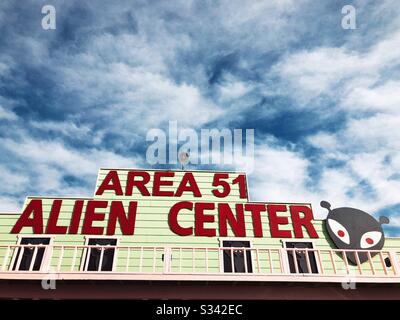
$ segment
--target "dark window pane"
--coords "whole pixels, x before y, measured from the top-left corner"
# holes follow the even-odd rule
[[[293,248],[298,249],[294,251],[290,250],[287,250],[290,272],[292,273],[296,273],[296,265],[297,267],[297,273],[313,273],[318,273],[317,264],[314,251],[308,251],[308,257],[310,265],[311,271],[308,266],[307,261],[306,251],[300,249],[313,249],[313,246],[311,242],[286,242],[286,248],[290,249]]]
[[[252,274],[252,264],[251,253],[248,249],[245,254],[244,250],[238,249],[228,249],[223,251],[224,272],[232,272],[232,259],[233,261],[234,271],[237,272],[242,273],[246,272],[246,267],[245,263],[247,262],[247,272]],[[223,247],[242,248],[250,248],[250,241],[223,241]],[[233,254],[233,260],[232,257],[232,252]],[[245,259],[245,255],[246,255],[246,262]]]
[[[31,247],[18,248],[16,258],[14,262],[13,269],[14,270],[26,271],[30,269],[31,264],[33,263],[32,271],[39,271],[44,257],[45,249],[47,248],[41,247],[35,247],[34,245],[48,245],[50,242],[50,238],[22,238],[20,242],[21,245],[33,245]],[[32,261],[35,251],[36,251],[35,261]],[[19,266],[17,266],[19,259],[20,261]]]
[[[86,271],[112,271],[115,249],[113,248],[88,248],[87,251],[86,259],[90,259],[85,261],[85,267],[87,262],[88,263]],[[116,239],[93,238],[89,240],[88,245],[108,246],[106,245],[114,246],[118,243]],[[101,256],[103,256],[101,266],[100,265]]]

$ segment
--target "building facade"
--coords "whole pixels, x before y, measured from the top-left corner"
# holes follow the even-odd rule
[[[99,169],[94,197],[88,198],[71,198],[27,197],[21,213],[0,215],[0,291],[3,297],[48,297],[74,298],[78,297],[191,298],[266,298],[347,297],[397,297],[400,278],[400,239],[385,237],[380,224],[388,222],[383,219],[378,221],[362,211],[350,208],[331,209],[328,203],[321,204],[328,210],[328,220],[314,220],[313,208],[307,203],[250,202],[246,174],[238,172],[141,170],[137,169]],[[43,290],[37,281],[56,281],[61,290]],[[351,291],[353,284],[359,287]]]

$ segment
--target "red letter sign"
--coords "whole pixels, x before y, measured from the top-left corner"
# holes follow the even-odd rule
[[[133,187],[134,186],[138,189],[143,196],[150,196],[150,194],[148,190],[145,185],[150,181],[150,174],[144,171],[129,171],[127,177],[126,187],[125,194],[127,196],[131,196]],[[135,180],[136,175],[142,178],[141,180]]]
[[[183,192],[189,191],[192,192],[195,197],[201,197],[201,193],[196,182],[194,177],[192,173],[188,172],[183,176],[183,177],[181,182],[176,192],[175,196],[178,197],[182,196]]]
[[[253,229],[255,238],[256,237],[263,237],[262,225],[261,220],[261,212],[267,211],[266,210],[266,205],[264,204],[253,204],[247,203],[244,207],[246,211],[250,211],[252,213]]]
[[[229,175],[224,173],[215,173],[212,185],[213,186],[215,187],[222,186],[223,190],[222,192],[217,189],[212,190],[212,192],[216,197],[221,198],[228,196],[230,192],[230,186],[228,182],[221,180],[222,179],[228,179],[229,177]]]
[[[43,225],[42,200],[35,199],[31,200],[12,229],[10,233],[19,233],[23,227],[29,226],[33,228],[33,234],[43,234]],[[33,214],[33,218],[29,218],[31,214]]]
[[[213,203],[202,203],[200,202],[195,204],[195,235],[198,236],[204,236],[213,237],[216,235],[216,231],[217,230],[213,229],[204,228],[204,223],[209,222],[211,223],[214,222],[214,215],[208,215],[204,214],[204,210],[211,210],[215,209],[215,204]]]
[[[82,234],[90,234],[99,235],[103,234],[103,227],[98,227],[92,226],[93,221],[103,221],[106,214],[102,213],[96,213],[95,210],[97,208],[107,208],[108,204],[108,201],[104,201],[90,200],[92,201],[88,201],[86,208],[86,213],[82,229]]]
[[[171,186],[173,185],[173,181],[162,181],[161,178],[164,177],[174,177],[175,173],[173,172],[155,172],[154,175],[153,192],[153,196],[173,196],[173,191],[161,191],[160,188],[162,186]]]
[[[112,201],[111,206],[109,217],[109,220],[107,228],[107,235],[114,235],[115,233],[116,223],[118,219],[119,221],[120,227],[123,235],[134,235],[135,222],[137,207],[137,202],[133,201],[129,203],[129,209],[128,218],[126,215],[122,201]]]
[[[179,235],[184,236],[192,235],[193,233],[193,228],[191,227],[184,228],[180,226],[177,220],[177,217],[181,209],[185,209],[192,210],[193,208],[193,203],[184,201],[185,202],[179,202],[172,206],[169,213],[168,220],[170,228],[173,232]]]
[[[96,193],[96,195],[101,195],[107,190],[113,190],[115,193],[115,195],[123,195],[123,194],[120,182],[117,171],[110,171],[104,179],[103,181],[99,187]]]
[[[292,205],[290,208],[294,232],[296,238],[303,238],[302,225],[306,228],[307,232],[311,238],[318,238],[318,235],[312,223],[313,218],[313,214],[310,207],[299,205]],[[300,213],[304,213],[304,217],[300,217]]]
[[[267,208],[269,218],[271,237],[276,238],[292,238],[291,231],[287,230],[281,230],[279,229],[279,225],[286,225],[289,223],[287,217],[279,217],[277,216],[277,212],[284,212],[288,211],[286,205],[278,205],[272,204],[274,205],[268,205]]]
[[[227,237],[227,223],[228,221],[233,232],[236,237],[245,237],[246,235],[245,221],[244,219],[243,204],[236,204],[236,218],[234,214],[233,214],[229,204],[225,203],[219,203],[219,235],[223,237]]]
[[[58,226],[57,224],[61,208],[62,202],[62,200],[54,200],[53,203],[51,210],[50,215],[46,229],[46,233],[49,234],[65,234],[68,228],[69,227],[63,226]]]

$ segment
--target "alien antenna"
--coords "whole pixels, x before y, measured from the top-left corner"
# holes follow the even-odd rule
[[[385,216],[380,216],[379,219],[379,223],[382,224],[389,224],[390,221],[389,218],[388,218]]]
[[[321,201],[320,204],[320,206],[328,210],[329,211],[331,211],[331,204],[329,202],[325,201]]]

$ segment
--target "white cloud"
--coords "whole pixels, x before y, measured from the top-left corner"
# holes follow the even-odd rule
[[[4,107],[0,105],[0,120],[5,120],[14,121],[18,119],[18,117],[13,111],[5,109]]]
[[[400,127],[400,116],[395,116],[388,114],[379,113],[370,117],[355,119],[350,119],[344,128],[339,131],[332,133],[328,133],[323,131],[309,136],[307,141],[313,146],[324,151],[326,155],[330,154],[332,158],[335,157],[340,160],[344,160],[349,159],[357,153],[383,151],[389,154],[393,153],[397,153],[400,148],[400,130],[397,129]]]
[[[20,212],[22,208],[22,204],[21,199],[16,198],[18,197],[14,197],[6,196],[2,195],[1,197],[0,195],[0,214],[3,213],[18,213]]]
[[[316,18],[324,19],[326,5],[296,0],[255,1],[244,6],[242,1],[226,1],[205,5],[190,1],[164,2],[156,5],[131,7],[131,3],[98,5],[88,2],[81,12],[88,22],[76,27],[73,40],[65,46],[47,35],[43,37],[40,29],[12,37],[13,53],[22,52],[17,58],[19,64],[49,72],[45,80],[54,80],[55,89],[49,87],[53,114],[58,111],[64,120],[59,122],[39,120],[21,123],[11,108],[0,108],[0,118],[11,121],[16,127],[0,139],[5,161],[3,180],[13,180],[6,191],[30,192],[34,189],[38,194],[91,195],[93,188],[67,186],[63,180],[66,174],[93,182],[99,166],[140,166],[141,159],[130,159],[108,150],[101,144],[104,137],[118,135],[117,150],[122,139],[139,143],[138,136],[148,129],[161,126],[171,120],[177,120],[179,125],[197,129],[213,121],[219,124],[248,117],[248,108],[257,105],[262,97],[268,96],[272,100],[277,95],[297,101],[291,105],[283,105],[278,108],[318,108],[334,112],[344,111],[347,123],[341,130],[311,134],[304,143],[320,148],[321,181],[315,181],[309,170],[314,164],[300,151],[302,138],[295,149],[281,141],[265,140],[257,143],[255,169],[251,176],[250,191],[254,200],[312,202],[317,216],[326,214],[319,209],[319,200],[330,200],[333,206],[350,205],[375,210],[394,203],[399,190],[398,181],[392,178],[399,170],[399,81],[395,68],[400,64],[400,32],[388,33],[367,48],[361,48],[369,37],[358,36],[363,30],[348,38],[327,35]],[[302,35],[307,34],[305,41],[316,35],[315,27],[321,37],[305,44],[319,43],[319,47],[298,51],[291,44],[301,45]],[[61,140],[67,136],[85,140],[85,149],[69,147]],[[9,75],[15,66],[1,54],[0,75]],[[385,13],[399,8],[395,2],[387,1],[373,12]],[[375,190],[376,200],[357,186],[364,180]],[[233,72],[222,70],[217,83],[210,85],[210,76],[216,69],[225,67]],[[23,130],[24,125],[46,134],[42,140]],[[19,86],[31,89],[30,79],[16,74]],[[275,108],[262,105],[256,115],[270,113],[272,122]],[[232,66],[216,65],[224,56],[234,56]],[[0,206],[12,207],[15,199],[5,197]],[[283,56],[269,73],[269,63],[283,52]],[[78,8],[74,2],[63,4],[63,12]],[[321,97],[329,98],[316,106],[308,102]],[[346,162],[340,167],[329,166],[332,159]],[[25,133],[19,140],[10,137],[18,134],[19,128]],[[131,14],[133,21],[123,22],[125,13]],[[28,105],[40,117],[40,107]],[[339,48],[331,45],[337,41],[346,40]],[[249,81],[240,77],[242,72],[255,80]],[[9,17],[0,10],[1,22]],[[63,135],[58,140],[52,136],[53,132]],[[339,23],[339,12],[334,23]],[[329,17],[333,18],[329,5]],[[265,75],[261,81],[256,78]]]
[[[54,141],[38,140],[22,135],[19,141],[14,140],[10,138],[0,138],[0,144],[10,157],[12,155],[19,160],[14,163],[9,163],[5,164],[0,168],[2,175],[0,179],[0,183],[3,187],[3,193],[20,195],[23,194],[26,196],[32,195],[55,196],[89,196],[93,195],[95,186],[96,175],[100,167],[140,167],[141,160],[137,158],[127,158],[106,150],[92,148],[85,151],[72,149],[65,146],[62,142]],[[2,195],[4,202],[0,201],[0,211],[7,211],[14,210],[19,207],[19,203],[22,199]],[[85,181],[84,185],[81,184],[69,186],[63,179],[67,176],[73,177],[81,181]]]
[[[78,125],[71,121],[58,122],[52,121],[30,121],[30,125],[35,128],[40,130],[47,131],[56,131],[61,133],[64,135],[70,136],[87,137],[91,132],[91,128],[86,125]]]
[[[400,115],[400,81],[390,81],[390,80],[383,84],[376,86],[370,86],[354,84],[347,94],[344,98],[342,103],[344,108],[365,111],[385,112]]]
[[[287,86],[286,92],[304,108],[322,108],[324,112],[334,113],[340,111],[346,115],[346,122],[337,130],[323,131],[310,134],[304,142],[319,149],[318,167],[321,172],[320,182],[314,182],[315,189],[310,193],[310,188],[304,185],[299,188],[305,199],[325,199],[340,206],[352,206],[373,213],[379,210],[399,203],[400,183],[399,179],[395,178],[400,169],[398,161],[400,146],[400,101],[399,97],[400,85],[394,70],[400,66],[400,33],[396,31],[379,40],[366,51],[349,50],[349,43],[341,47],[321,47],[288,55],[273,67],[273,73],[278,74]],[[332,110],[326,107],[324,102],[315,104],[309,103],[314,99],[323,97]],[[328,164],[342,162],[334,168]]]
[[[354,119],[349,122],[348,127],[345,133],[347,138],[345,145],[350,145],[356,149],[375,150],[384,150],[388,153],[394,152],[398,152],[400,145],[400,132],[399,128],[400,124],[400,114],[395,116],[387,114],[378,114],[371,117],[359,119]]]
[[[282,147],[275,141],[266,139],[263,144],[256,146],[254,171],[249,176],[249,185],[251,200],[258,201],[312,203],[316,218],[324,218],[328,212],[320,207],[320,201],[325,200],[331,202],[333,207],[339,207],[346,206],[358,208],[372,214],[385,207],[397,204],[400,191],[400,179],[392,179],[400,170],[400,156],[393,158],[389,164],[386,160],[386,152],[378,151],[374,153],[357,153],[353,155],[349,152],[343,152],[342,156],[348,160],[344,165],[339,167],[329,167],[324,165],[329,159],[329,149],[323,155],[320,180],[310,176],[310,170],[314,164],[302,154],[293,150],[289,147]],[[329,148],[334,149],[335,145],[330,145],[331,139],[327,138]],[[367,190],[362,189],[364,184],[368,185]]]
[[[284,82],[289,84],[291,89],[295,90],[294,97],[304,104],[310,100],[322,94],[339,97],[344,93],[352,90],[355,85],[359,84],[360,78],[367,79],[370,85],[374,84],[379,78],[380,73],[400,63],[400,53],[398,49],[400,46],[400,32],[397,32],[380,41],[365,52],[350,50],[345,47],[321,47],[314,49],[297,52],[287,56],[273,67],[273,73],[279,75]]]
[[[218,87],[220,98],[222,102],[235,100],[241,97],[250,91],[253,87],[250,83],[246,82],[236,79],[231,75],[227,75],[223,81],[222,80]]]
[[[304,51],[288,56],[284,59],[274,66],[273,70],[286,80],[297,90],[303,91],[308,95],[315,96],[326,92],[334,84],[342,78],[346,77],[357,69],[361,64],[360,57],[348,53],[342,48],[326,48],[322,47],[308,51]]]
[[[3,165],[0,165],[0,173],[1,171],[0,180],[0,185],[5,187],[6,190],[8,194],[17,193],[23,188],[25,187],[29,180],[28,180],[27,176],[24,175],[14,170],[10,170],[10,169]]]
[[[392,216],[394,217],[390,217],[390,226],[396,227],[400,227],[400,216]]]
[[[182,125],[193,126],[199,126],[216,118],[222,114],[222,110],[211,101],[204,97],[197,87],[185,83],[179,84],[175,83],[168,78],[159,73],[154,73],[130,66],[124,63],[118,63],[101,66],[94,71],[90,66],[80,65],[73,69],[66,69],[64,75],[66,88],[70,86],[72,90],[77,90],[75,83],[80,83],[78,94],[82,96],[84,100],[89,100],[81,108],[89,108],[88,112],[98,120],[106,119],[115,125],[108,130],[122,133],[134,130],[136,132],[159,126],[161,123],[172,120],[178,120]],[[94,101],[101,102],[101,107],[92,108]]]
[[[64,170],[68,173],[82,176],[95,174],[100,166],[105,166],[116,167],[133,166],[137,163],[137,159],[128,159],[109,151],[100,149],[93,148],[85,151],[69,149],[61,143],[56,141],[35,140],[31,138],[25,137],[21,141],[17,141],[6,138],[0,138],[0,141],[3,147],[13,153],[32,165],[37,164],[41,164],[50,165]]]
[[[294,201],[303,202],[310,201],[310,192],[308,192],[306,186],[309,181],[307,170],[310,164],[308,160],[300,154],[285,147],[279,146],[279,142],[270,137],[265,139],[262,143],[255,146],[255,155],[253,171],[249,177],[251,182],[249,186],[251,200],[257,201],[286,202]]]

